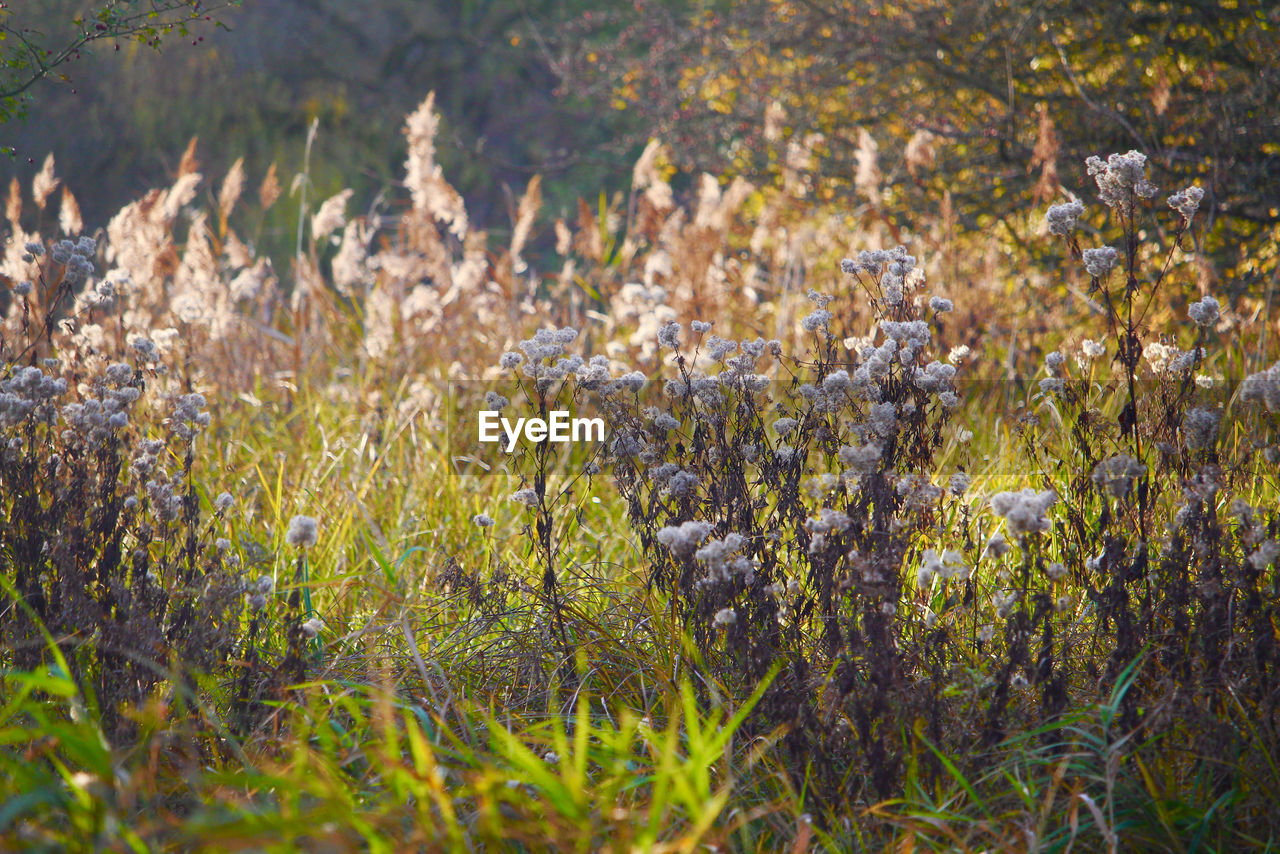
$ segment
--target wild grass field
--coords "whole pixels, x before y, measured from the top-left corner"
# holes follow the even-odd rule
[[[318,199],[304,174],[203,174],[192,147],[172,180],[123,208],[102,227],[83,222],[54,162],[9,192],[0,399],[0,847],[6,850],[1273,851],[1280,840],[1280,577],[1277,315],[1270,289],[1217,288],[1198,257],[1200,187],[1154,187],[1144,154],[1106,151],[1062,171],[1082,180],[1022,214],[1033,247],[958,233],[944,197],[918,230],[810,190],[818,156],[791,151],[774,186],[693,174],[675,192],[671,151],[655,138],[635,164],[629,193],[581,201],[573,216],[544,211],[537,178],[522,191],[504,246],[476,228],[436,157],[438,117],[431,97],[407,118],[403,187],[357,215],[351,192]],[[561,409],[604,419],[605,439],[574,444],[520,443],[510,452],[475,441],[479,410],[526,418]],[[297,208],[293,252],[273,259],[257,252],[267,211]],[[535,233],[554,237],[554,253],[531,249]],[[863,181],[884,181],[869,150]]]

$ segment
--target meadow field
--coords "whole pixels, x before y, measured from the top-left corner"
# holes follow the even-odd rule
[[[1246,851],[1280,846],[1280,310],[1274,304],[1276,227],[1261,230],[1229,267],[1209,263],[1204,186],[1162,186],[1145,152],[1097,150],[1086,162],[1057,162],[1050,187],[1010,216],[1017,229],[965,230],[948,194],[929,196],[909,227],[882,208],[893,181],[907,182],[945,143],[920,136],[907,169],[863,141],[854,196],[822,193],[823,152],[792,144],[776,162],[776,181],[682,170],[673,144],[655,135],[631,165],[626,188],[550,208],[536,176],[513,197],[508,225],[481,230],[443,166],[435,93],[403,120],[405,156],[392,188],[371,202],[350,189],[320,193],[306,169],[203,168],[194,140],[169,179],[100,222],[85,222],[54,157],[8,191],[0,298],[0,850],[1029,851]],[[554,411],[599,420],[604,432],[564,442],[484,439],[480,418],[549,418]]]

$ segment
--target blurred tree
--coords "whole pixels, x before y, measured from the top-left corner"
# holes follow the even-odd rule
[[[438,155],[448,178],[466,198],[472,220],[502,240],[516,201],[533,175],[540,174],[547,208],[571,210],[576,199],[625,186],[637,150],[629,144],[640,116],[612,111],[570,93],[556,93],[561,80],[551,67],[563,58],[549,38],[559,25],[599,0],[328,0],[253,0],[218,16],[225,25],[194,48],[158,54],[139,42],[123,43],[118,62],[104,63],[76,80],[77,96],[66,85],[46,92],[32,110],[32,121],[3,129],[21,156],[14,162],[0,157],[0,186],[17,176],[25,186],[47,153],[54,152],[60,177],[77,195],[87,224],[103,224],[121,205],[170,179],[190,138],[199,136],[198,154],[208,189],[242,155],[249,180],[257,180],[274,161],[286,186],[301,168],[308,126],[320,119],[309,174],[315,200],[348,186],[356,190],[354,206],[364,207],[383,190],[392,204],[405,162],[404,118],[434,89],[442,119]],[[274,206],[260,239],[284,252],[296,228],[297,205]],[[55,12],[86,0],[52,0],[47,4],[32,3],[28,13],[52,30]]]
[[[963,225],[982,229],[1069,190],[1088,192],[1083,162],[1088,155],[1137,149],[1150,156],[1156,180],[1171,191],[1195,180],[1208,188],[1203,221],[1216,249],[1229,253],[1280,226],[1280,4],[1263,0],[1126,0],[1115,4],[1074,0],[758,0],[635,1],[633,11],[602,13],[563,39],[573,50],[565,71],[583,94],[609,92],[618,107],[641,111],[681,157],[704,168],[736,170],[757,176],[776,175],[786,167],[786,149],[824,156],[816,194],[860,197],[902,224],[932,212],[946,191]]]
[[[176,34],[185,37],[190,34],[189,25],[198,22],[213,22],[213,14],[240,2],[235,0],[205,4],[200,0],[105,0],[84,9],[84,3],[24,3],[21,15],[12,10],[9,3],[0,2],[0,124],[26,116],[32,87],[50,78],[71,85],[68,67],[83,57],[97,41],[109,40],[117,44],[122,40],[137,41],[158,50],[163,38]]]

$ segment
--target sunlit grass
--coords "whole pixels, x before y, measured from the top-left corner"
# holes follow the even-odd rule
[[[456,199],[438,174],[419,189],[423,198],[360,262],[365,291],[343,293],[319,271],[337,261],[320,239],[300,247],[289,289],[277,282],[228,305],[226,277],[252,267],[177,233],[177,212],[132,250],[150,265],[181,257],[184,271],[119,289],[175,328],[158,358],[98,352],[136,333],[104,303],[81,308],[97,332],[53,330],[66,265],[26,260],[45,278],[6,326],[28,349],[5,343],[9,382],[28,360],[86,383],[76,396],[135,394],[143,403],[113,432],[60,433],[20,412],[4,423],[5,604],[16,642],[0,650],[0,847],[36,850],[472,850],[1100,850],[1264,847],[1275,822],[1275,567],[1277,487],[1265,412],[1229,393],[1213,446],[1189,448],[1184,421],[1193,375],[1142,371],[1142,482],[1121,495],[1094,473],[1099,462],[1138,449],[1124,425],[1127,378],[1105,319],[1056,307],[1047,320],[1002,286],[968,294],[971,330],[929,314],[925,278],[916,303],[830,277],[831,317],[815,319],[792,284],[760,274],[750,297],[731,286],[767,200],[753,193],[722,230],[681,230],[685,215],[635,194],[635,235],[619,232],[617,205],[582,206],[568,275],[525,281],[512,272],[518,247],[493,257],[459,223]],[[716,366],[711,335],[738,336],[754,360],[713,404],[664,392],[614,391],[619,431],[610,448],[576,448],[555,460],[527,448],[477,465],[449,434],[455,383],[486,381],[533,409],[534,378],[497,367],[502,352],[521,345],[535,374],[578,352],[614,378],[636,366],[653,389]],[[870,333],[872,317],[917,321],[932,331],[884,370],[872,399],[832,396],[825,411],[807,404],[874,361],[834,331]],[[1173,310],[1157,313],[1171,347],[1203,340],[1212,351],[1196,371],[1232,384],[1260,369],[1258,326],[1237,311],[1223,333],[1186,331]],[[914,372],[965,339],[974,349],[959,365],[955,408],[917,389]],[[136,603],[174,602],[161,628],[191,624],[224,582],[237,604],[195,636],[134,623]],[[663,441],[687,478],[682,492],[615,449],[621,435]],[[211,421],[188,437],[171,397],[202,393]],[[552,404],[592,390],[576,367],[543,388]],[[997,510],[991,496],[1030,488],[1037,519]],[[801,249],[764,245],[752,264],[798,263]],[[803,248],[817,259],[849,251],[820,229]],[[665,302],[629,281],[667,265]],[[714,580],[704,541],[739,559]],[[175,310],[194,290],[208,299],[203,322]],[[133,359],[106,387],[89,384],[114,358]],[[671,533],[688,521],[708,526],[690,549]],[[1082,335],[1105,342],[1107,358],[1078,359]],[[300,516],[318,520],[316,542],[288,533]],[[141,437],[167,441],[157,462],[134,448]],[[808,455],[803,473],[787,468],[792,440]],[[204,665],[194,660],[205,640],[227,652]],[[884,432],[871,413],[886,399],[895,404]],[[586,476],[584,466],[613,452],[612,467]],[[776,346],[755,336],[783,317]],[[526,337],[559,326],[555,347]],[[47,530],[31,532],[30,513],[50,514]],[[155,678],[121,679],[127,661]],[[168,517],[150,503],[177,494]]]

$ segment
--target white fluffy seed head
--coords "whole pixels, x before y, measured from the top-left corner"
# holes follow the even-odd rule
[[[315,545],[318,539],[318,521],[313,517],[302,515],[296,515],[291,520],[286,535],[286,544],[307,548]]]

